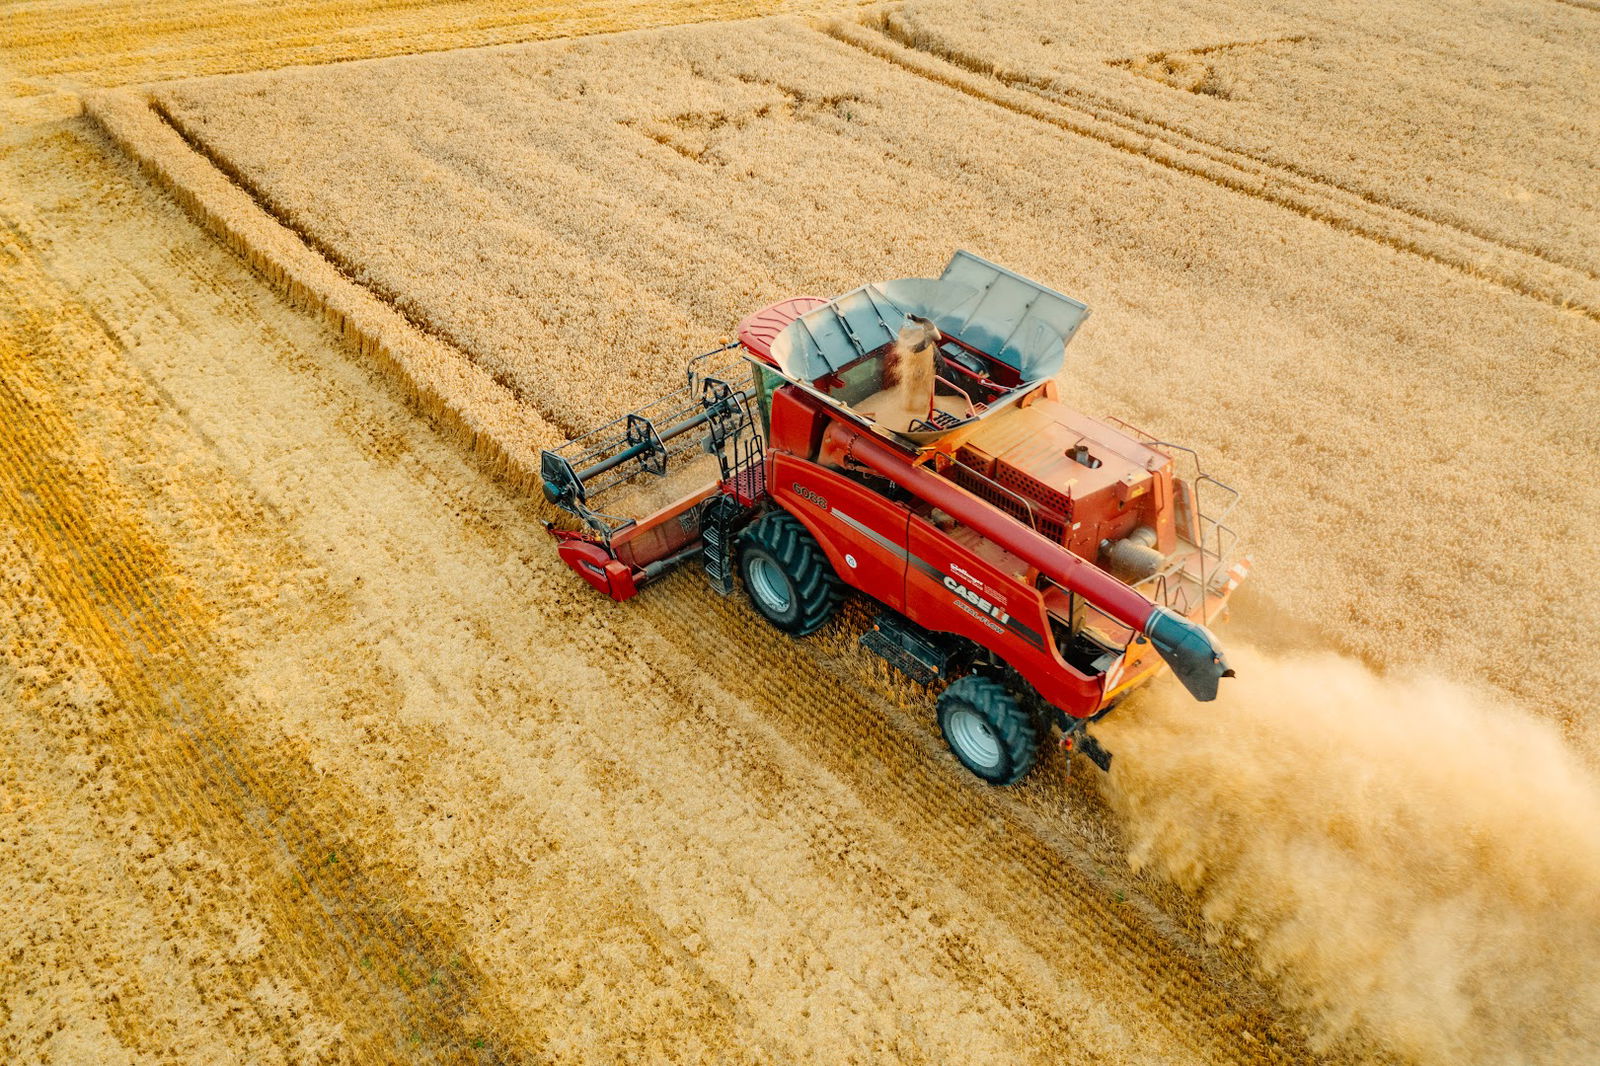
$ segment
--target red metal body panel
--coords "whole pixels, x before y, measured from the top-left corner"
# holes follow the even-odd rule
[[[551,531],[559,536],[558,554],[567,565],[595,588],[619,602],[627,600],[637,593],[637,584],[629,567],[611,555],[603,545],[576,534],[560,535],[560,531]]]
[[[795,516],[812,533],[842,580],[928,629],[961,635],[996,651],[1049,701],[1074,717],[1089,717],[1102,706],[1104,677],[1082,674],[1063,661],[1055,650],[1042,594],[900,505],[841,473],[787,453],[775,452],[770,457],[769,487],[774,502]]]
[[[695,515],[698,506],[722,488],[714,483],[622,529],[612,536],[609,550],[590,533],[549,529],[558,542],[558,554],[567,565],[598,590],[620,602],[632,598],[654,573],[646,568],[692,546],[701,536]]]
[[[1054,550],[1094,570],[1141,605],[1144,612],[1125,606],[1142,624],[1152,605],[1126,586],[1010,519],[982,530],[970,517],[995,514],[992,508],[939,477],[914,466],[908,454],[870,451],[879,443],[867,438],[842,443],[854,430],[827,418],[816,402],[796,391],[779,390],[775,398],[768,484],[773,501],[795,516],[812,533],[842,580],[926,628],[965,637],[997,652],[1049,701],[1073,717],[1092,716],[1104,703],[1106,676],[1084,674],[1063,661],[1055,649],[1043,594],[1024,579],[1038,570],[1017,553],[991,559],[1002,537],[1020,529]],[[953,515],[971,509],[975,514],[960,519],[985,538],[965,545],[875,488],[863,485],[839,470],[783,448],[786,443],[808,449],[824,427],[828,443],[816,446],[832,455],[840,447],[859,463],[865,455],[900,464],[898,473],[916,485],[914,495]],[[1065,573],[1071,567],[1051,557],[1051,568]],[[960,502],[939,492],[944,488],[967,499]]]
[[[851,444],[850,457],[946,512],[983,537],[1008,550],[1058,584],[1085,597],[1105,614],[1142,633],[1155,606],[1151,601],[1116,578],[944,478],[912,463],[909,455],[864,432]]]
[[[908,509],[834,471],[785,452],[772,452],[767,486],[773,500],[796,517],[813,534],[841,579],[897,611],[904,607],[906,529],[910,516]]]
[[[815,457],[818,453],[824,433],[837,424],[818,403],[791,387],[783,387],[775,391],[772,397],[770,415],[769,449],[809,458]]]
[[[1003,570],[921,518],[913,517],[909,525],[905,615],[927,629],[955,633],[996,651],[1050,703],[1076,718],[1090,716],[1102,706],[1104,677],[1082,674],[1063,661],[1055,650],[1042,593]]]
[[[1071,612],[1063,592],[1039,590],[1038,574],[1080,597],[1123,627],[1124,639],[1145,631],[1157,607],[1150,599],[1083,557],[926,466],[937,456],[912,454],[869,432],[830,417],[820,403],[797,390],[781,389],[774,395],[769,480],[773,499],[810,529],[843,580],[929,629],[963,636],[995,651],[1048,701],[1073,717],[1090,717],[1126,688],[1149,676],[1162,665],[1149,644],[1135,641],[1105,674],[1083,672],[1064,661],[1054,642],[1048,596],[1057,597],[1056,616],[1066,621]],[[1164,528],[1163,539],[1173,538],[1170,512],[1171,460],[1131,439],[1112,436],[1097,467],[1081,466],[1090,512],[1081,519],[1092,531],[1129,529],[1143,520]],[[901,487],[917,505],[896,503],[878,487],[862,485],[843,470],[867,470]],[[1003,441],[988,461],[991,472],[1006,458],[1026,459],[1030,445],[1026,438]],[[1041,415],[1058,418],[1055,401],[1040,398]],[[949,530],[930,521],[940,511],[955,521]],[[1070,513],[1076,502],[1064,498],[1062,507]]]
[[[611,540],[612,549],[619,560],[636,570],[668,557],[691,544],[700,537],[700,529],[693,513],[698,506],[718,491],[720,486],[712,483],[616,533]]]
[[[739,324],[737,330],[738,339],[745,349],[762,358],[769,357],[771,343],[782,330],[798,317],[818,307],[824,306],[829,300],[818,297],[795,297],[778,302],[747,315]]]

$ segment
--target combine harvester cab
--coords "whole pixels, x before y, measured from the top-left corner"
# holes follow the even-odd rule
[[[945,686],[937,702],[941,729],[960,762],[991,784],[1014,783],[1034,765],[1044,725],[1106,769],[1110,759],[1083,727],[1167,666],[1199,701],[1214,699],[1220,678],[1233,675],[1209,628],[1247,571],[1224,519],[1237,494],[1201,471],[1196,454],[1111,420],[1098,422],[1061,403],[1054,379],[1063,365],[1065,346],[1089,312],[1081,303],[972,255],[958,251],[938,279],[902,279],[859,288],[834,299],[792,298],[749,315],[739,326],[738,341],[693,360],[686,388],[543,456],[546,497],[584,521],[584,529],[552,530],[566,563],[598,589],[621,601],[678,563],[699,557],[717,590],[731,593],[737,569],[755,608],[775,626],[802,637],[823,625],[848,588],[869,595],[883,607],[861,643],[921,683]],[[598,508],[600,496],[651,480],[694,479],[697,462],[704,473],[673,501],[637,519],[609,515]]]

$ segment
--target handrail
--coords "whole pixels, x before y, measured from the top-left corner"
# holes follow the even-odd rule
[[[1020,503],[1026,511],[1028,526],[1036,532],[1041,532],[1033,505],[1031,501],[953,456],[946,456],[948,464],[961,468],[976,478]]]
[[[977,409],[969,393],[962,389],[957,385],[942,376],[936,375],[934,381],[944,384],[957,393],[966,401],[967,409],[966,418],[976,417]],[[937,397],[935,397],[934,403],[936,407]]]
[[[1185,480],[1192,486],[1195,545],[1200,552],[1201,582],[1202,593],[1208,588],[1211,576],[1223,572],[1238,544],[1239,538],[1236,532],[1223,523],[1238,503],[1241,493],[1205,472],[1196,449],[1185,445],[1163,440],[1115,416],[1106,416],[1104,420],[1134,437],[1147,447],[1185,453],[1193,460],[1194,476]],[[1207,514],[1201,499],[1201,487],[1205,482],[1228,494],[1228,500],[1217,514]],[[1208,574],[1208,555],[1212,561]]]

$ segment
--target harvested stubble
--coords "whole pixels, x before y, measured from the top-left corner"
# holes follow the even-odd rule
[[[618,3],[614,0],[449,0],[302,0],[265,4],[244,0],[168,0],[156,10],[144,0],[33,0],[7,11],[6,32],[0,36],[0,69],[13,73],[13,86],[22,94],[43,93],[60,84],[108,86],[241,71],[575,36],[678,23],[737,19],[854,6],[852,0],[651,0]]]
[[[1486,678],[1546,709],[1592,746],[1592,728],[1574,712],[1600,680],[1600,657],[1569,619],[1600,615],[1600,592],[1576,579],[1600,566],[1594,322],[1235,190],[1200,180],[983,99],[789,20],[207,80],[159,88],[156,99],[172,120],[270,207],[363,282],[460,349],[564,430],[581,430],[675,384],[685,355],[708,346],[747,310],[786,294],[837,292],[865,279],[934,272],[952,247],[969,247],[1084,298],[1099,312],[1072,347],[1066,388],[1078,402],[1198,447],[1217,473],[1247,494],[1240,516],[1277,606],[1376,663],[1436,659],[1448,673]]]

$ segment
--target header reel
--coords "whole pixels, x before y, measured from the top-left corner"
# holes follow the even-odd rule
[[[755,394],[751,368],[741,355],[730,355],[739,345],[731,342],[689,361],[685,386],[565,444],[541,452],[541,474],[545,499],[582,519],[592,529],[606,539],[635,520],[598,511],[591,503],[612,489],[644,474],[665,479],[669,470],[705,453],[717,456],[724,482],[734,477],[761,454],[760,436],[754,432],[750,402]]]

